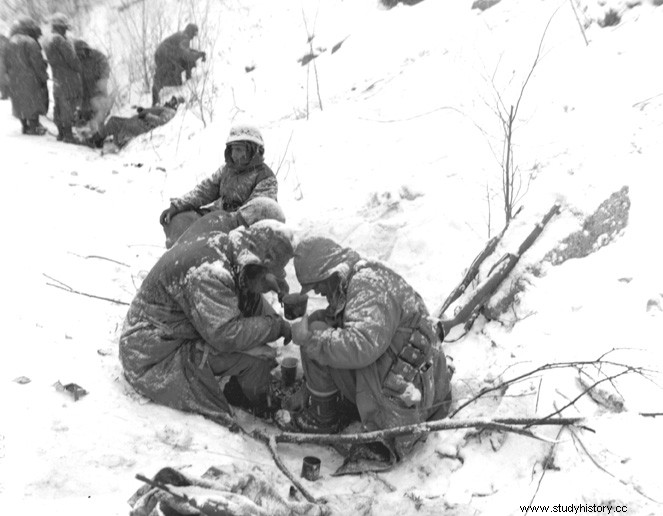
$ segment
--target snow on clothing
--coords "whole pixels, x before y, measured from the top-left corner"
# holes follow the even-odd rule
[[[328,238],[312,237],[302,240],[295,251],[295,269],[299,282],[304,285],[320,282],[337,272],[341,281],[337,290],[327,296],[329,304],[324,314],[329,329],[313,332],[310,341],[300,349],[307,385],[317,393],[329,393],[338,390],[357,406],[364,429],[370,431],[446,417],[450,402],[450,379],[442,346],[437,338],[426,307],[421,297],[403,278],[384,265],[364,260],[352,249],[343,248]],[[414,348],[425,350],[421,364],[409,386],[395,370],[400,364],[401,351]],[[398,457],[403,457],[416,442],[417,437],[407,436],[398,438],[391,444]]]
[[[261,295],[248,293],[243,284],[242,269],[250,264],[260,264],[276,275],[284,276],[283,269],[293,255],[292,234],[285,226],[274,221],[266,221],[228,234],[214,233],[207,238],[176,245],[162,256],[144,280],[129,309],[120,340],[119,355],[127,380],[137,391],[156,402],[181,410],[199,413],[222,423],[229,423],[229,407],[214,373],[237,377],[246,396],[250,399],[268,389],[270,364],[266,360],[243,354],[247,351],[273,341],[279,336],[281,323]],[[209,363],[215,363],[215,372]]]
[[[76,110],[79,106],[82,96],[81,65],[71,41],[59,33],[53,32],[44,47],[48,62],[51,68],[53,77],[54,121],[57,126],[71,127],[75,121]]]
[[[225,151],[226,164],[211,176],[203,181],[190,192],[179,198],[171,199],[171,204],[178,208],[199,208],[211,204],[211,210],[235,211],[248,201],[254,198],[264,196],[277,201],[278,183],[273,172],[263,161],[263,155],[259,152],[255,153],[247,166],[239,167],[231,161],[229,145]]]
[[[12,112],[15,117],[24,120],[36,119],[41,115],[45,115],[48,110],[47,64],[43,57],[40,45],[37,40],[39,32],[38,26],[30,20],[19,20],[12,28],[10,38],[5,57],[5,63],[9,80],[9,86],[12,103]]]
[[[242,226],[249,226],[261,220],[270,219],[285,223],[285,216],[276,201],[265,197],[257,197],[247,202],[235,212],[213,211],[202,216],[194,211],[187,211],[175,215],[164,229],[166,236],[166,247],[170,248],[176,241],[206,237],[209,233],[218,231],[225,233]]]

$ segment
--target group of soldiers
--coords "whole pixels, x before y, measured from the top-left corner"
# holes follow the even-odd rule
[[[190,41],[199,33],[196,25],[188,24],[185,29],[168,37],[160,43],[155,53],[155,74],[152,92],[152,107],[138,107],[136,114],[130,117],[107,117],[113,104],[109,91],[110,68],[107,56],[81,39],[70,39],[66,33],[73,27],[65,14],[57,13],[50,17],[51,34],[45,38],[43,52],[40,42],[43,33],[38,23],[30,17],[20,17],[11,26],[9,38],[0,35],[0,96],[4,99],[11,98],[13,115],[21,121],[23,135],[44,135],[48,130],[40,123],[40,116],[46,116],[49,108],[48,74],[47,65],[51,67],[53,90],[53,120],[58,130],[57,141],[100,147],[108,137],[120,148],[131,139],[171,120],[183,98],[173,96],[161,106],[160,91],[167,86],[182,86],[182,73],[189,79],[198,59],[206,60],[206,53],[190,48]],[[86,125],[85,138],[79,139],[72,128]]]
[[[121,335],[119,352],[126,379],[136,390],[157,403],[199,414],[228,425],[232,405],[274,420],[286,430],[310,433],[335,433],[357,420],[364,431],[377,430],[446,417],[451,401],[450,381],[452,374],[442,347],[443,334],[432,322],[422,297],[400,276],[384,264],[364,259],[357,253],[324,236],[306,236],[296,239],[277,200],[278,184],[275,175],[264,162],[264,141],[258,128],[248,125],[235,125],[226,140],[225,164],[184,196],[173,199],[160,216],[168,248],[143,281],[129,309]],[[287,299],[290,290],[284,269],[292,258],[301,296],[312,291],[326,298],[327,308],[306,314],[291,325],[263,295],[273,291],[277,300]],[[272,378],[277,362],[276,341],[299,346],[304,379],[299,390],[281,398],[275,395]],[[405,436],[363,446],[372,456],[391,463],[403,457],[417,441],[417,436]]]

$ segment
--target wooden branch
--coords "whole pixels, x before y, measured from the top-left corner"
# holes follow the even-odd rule
[[[501,258],[493,267],[489,273],[489,275],[477,288],[470,300],[466,302],[452,319],[441,321],[446,332],[455,326],[464,323],[469,320],[472,313],[479,307],[483,306],[495,292],[499,286],[513,269],[523,254],[530,248],[541,233],[546,225],[554,215],[560,212],[560,204],[555,204],[529,234],[520,246],[516,254],[508,253]]]
[[[308,443],[319,444],[354,444],[381,441],[400,436],[409,435],[415,436],[424,435],[432,432],[454,430],[466,428],[490,428],[522,434],[522,429],[514,425],[537,426],[541,421],[541,424],[575,425],[582,422],[585,418],[575,417],[573,418],[549,418],[544,420],[539,418],[505,419],[490,419],[482,418],[459,420],[446,419],[403,426],[362,433],[348,434],[310,434],[283,432],[273,436],[276,442],[300,444]],[[541,439],[533,434],[524,434],[530,437]],[[264,441],[264,436],[258,438]]]
[[[70,254],[71,254],[78,257],[86,259],[97,259],[104,260],[118,264],[126,267],[130,267],[130,265],[113,259],[98,255],[80,255],[76,253],[70,252]]]
[[[88,297],[111,302],[117,304],[128,306],[131,304],[129,303],[115,299],[96,295],[76,290],[63,283],[62,282],[43,273],[42,274],[46,277],[60,284],[48,283],[47,281],[46,285],[63,290],[67,292]]]
[[[586,45],[586,46],[590,45],[586,35],[585,30],[579,18],[574,2],[574,0],[569,0],[574,14],[581,32]]]
[[[306,499],[308,501],[316,504],[326,502],[322,499],[318,500],[301,484],[283,462],[278,454],[277,447],[277,442],[275,436],[268,437],[259,432],[253,435],[258,436],[260,440],[266,443],[277,466],[284,474],[302,494]]]

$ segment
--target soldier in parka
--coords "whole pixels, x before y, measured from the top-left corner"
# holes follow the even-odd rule
[[[9,79],[5,63],[5,57],[8,45],[9,45],[9,40],[4,34],[0,34],[0,99],[4,100],[9,98]]]
[[[78,39],[73,42],[76,54],[81,64],[82,94],[81,103],[76,122],[83,123],[90,122],[90,128],[93,133],[97,131],[110,110],[111,104],[108,89],[108,83],[110,75],[110,69],[107,57],[100,51],[92,48],[83,40]]]
[[[286,222],[285,215],[277,202],[266,197],[257,197],[249,201],[234,212],[214,211],[198,219],[185,230],[176,242],[205,238],[212,232],[228,233],[233,230],[242,227],[248,227],[262,220],[276,220],[282,223]],[[170,248],[175,242],[167,242],[165,247]]]
[[[160,43],[155,53],[155,62],[156,66],[152,92],[153,107],[160,103],[160,92],[163,87],[183,85],[182,74],[184,72],[187,80],[191,78],[191,71],[196,65],[198,59],[206,60],[206,53],[201,51],[190,48],[191,40],[198,35],[198,26],[190,22],[184,30],[171,35]]]
[[[37,135],[44,135],[46,130],[39,121],[39,116],[47,113],[49,100],[47,83],[48,79],[47,66],[42,54],[41,47],[38,41],[42,33],[40,28],[35,21],[27,17],[22,17],[15,21],[10,30],[10,37],[5,56],[5,64],[8,77],[13,116],[21,120],[22,134]]]
[[[176,241],[185,230],[200,217],[213,211],[234,212],[250,200],[260,197],[266,197],[277,201],[278,185],[275,175],[264,162],[264,141],[258,129],[250,125],[236,125],[231,128],[224,153],[225,165],[217,170],[213,175],[204,180],[191,191],[180,198],[172,198],[170,207],[162,212],[159,219],[165,233],[167,243]]]
[[[383,264],[362,259],[356,252],[324,237],[308,237],[301,240],[295,250],[294,262],[296,274],[304,292],[311,290],[326,297],[329,306],[292,325],[293,341],[300,346],[305,382],[301,395],[289,404],[292,409],[302,409],[292,418],[297,430],[309,433],[332,433],[340,430],[340,409],[342,401],[356,406],[364,431],[372,431],[447,417],[451,399],[450,376],[442,346],[421,296],[399,275]],[[393,439],[384,451],[387,460],[398,460],[408,453],[418,438],[411,436]]]
[[[66,32],[71,29],[70,21],[66,15],[58,13],[51,17],[52,34],[45,46],[45,53],[53,74],[54,121],[58,130],[57,140],[67,143],[78,143],[72,132],[72,127],[75,122],[76,113],[81,101],[82,94],[81,65],[75,51],[73,43],[66,36]]]
[[[119,344],[119,354],[126,379],[137,391],[155,402],[180,410],[199,413],[223,424],[230,424],[228,403],[253,409],[257,415],[269,414],[270,371],[275,364],[275,350],[267,345],[283,336],[285,344],[291,340],[290,324],[275,313],[262,294],[279,288],[278,280],[285,277],[284,268],[293,255],[293,234],[285,225],[273,220],[266,220],[228,233],[210,233],[207,238],[178,243],[161,257],[143,281],[128,311]],[[223,391],[218,381],[223,378],[231,378]]]

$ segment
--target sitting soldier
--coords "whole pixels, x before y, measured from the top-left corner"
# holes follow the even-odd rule
[[[290,324],[275,313],[262,294],[280,290],[285,275],[284,268],[293,255],[293,233],[282,224],[273,220],[266,220],[230,233],[212,233],[208,238],[182,242],[175,245],[159,259],[142,283],[128,311],[119,343],[119,355],[126,379],[138,392],[155,402],[180,410],[199,413],[225,425],[231,425],[229,403],[251,409],[258,415],[269,415],[271,407],[270,390],[270,372],[275,364],[276,351],[267,344],[283,337],[286,344],[291,339]],[[219,379],[230,378],[225,390],[221,389]]]
[[[161,213],[159,221],[163,228],[167,242],[173,242],[196,220],[206,214],[215,211],[234,212],[250,200],[260,197],[265,197],[277,201],[278,184],[275,176],[271,170],[264,162],[264,141],[258,129],[250,125],[235,125],[231,129],[227,139],[224,155],[226,163],[209,177],[205,179],[190,192],[179,198],[171,198],[171,205]]]
[[[296,274],[304,292],[311,290],[326,297],[328,304],[326,310],[315,312],[292,326],[293,341],[300,346],[305,382],[303,390],[288,403],[293,410],[301,409],[293,416],[294,430],[310,433],[333,433],[341,430],[342,424],[340,409],[343,402],[355,405],[364,430],[371,431],[447,417],[451,401],[450,376],[442,346],[437,336],[422,298],[403,278],[384,265],[364,260],[354,251],[323,237],[307,237],[296,246],[294,263]],[[383,450],[390,460],[401,459],[417,441],[418,436],[403,436],[388,441],[388,450]]]

